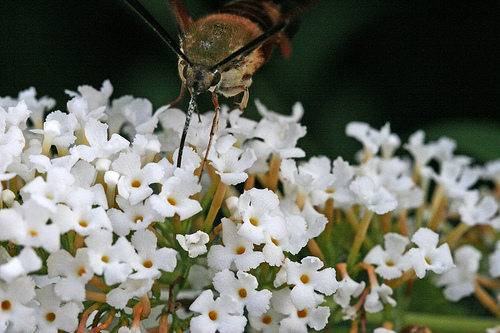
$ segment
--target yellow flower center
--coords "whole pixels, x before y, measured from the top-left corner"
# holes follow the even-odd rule
[[[8,300],[3,300],[1,304],[1,308],[3,311],[7,311],[11,309],[11,305],[12,306],[10,301]]]
[[[45,317],[48,322],[52,322],[55,321],[56,317],[56,315],[52,312],[48,313],[47,313]]]
[[[306,309],[302,309],[304,310],[297,311],[297,316],[300,318],[305,318],[307,315],[307,311]]]
[[[240,298],[245,298],[247,297],[247,293],[246,289],[242,288],[238,291],[238,296],[239,294]]]
[[[215,310],[211,310],[213,311],[210,311],[208,315],[211,320],[214,321],[217,319],[218,315],[216,311]]]

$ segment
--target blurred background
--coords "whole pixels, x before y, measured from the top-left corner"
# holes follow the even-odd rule
[[[364,121],[379,129],[387,121],[404,142],[410,134],[421,128],[427,131],[430,140],[445,134],[459,141],[460,152],[471,155],[479,162],[500,157],[500,116],[498,93],[500,85],[499,49],[499,5],[497,1],[472,1],[323,1],[303,15],[300,27],[292,40],[292,58],[284,59],[279,51],[255,74],[246,116],[258,119],[253,99],[258,98],[271,109],[283,113],[289,113],[296,100],[302,102],[306,112],[302,122],[308,129],[308,136],[299,142],[309,156],[321,154],[334,158],[340,155],[350,160],[361,145],[345,135],[345,125],[350,121]],[[0,96],[17,96],[17,92],[35,86],[39,96],[48,95],[57,100],[56,109],[65,109],[65,89],[76,90],[78,85],[88,84],[100,89],[103,80],[110,79],[114,87],[114,98],[127,94],[150,99],[156,109],[176,98],[180,87],[176,57],[122,0],[22,0],[1,0],[0,8]],[[163,0],[140,0],[174,37],[176,32],[172,19]],[[192,18],[198,18],[219,8],[226,1],[188,0],[187,6]],[[212,109],[208,93],[201,110]],[[297,2],[284,1],[288,8]],[[222,97],[221,102],[231,103]]]

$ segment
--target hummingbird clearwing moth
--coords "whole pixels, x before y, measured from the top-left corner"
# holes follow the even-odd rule
[[[236,0],[227,3],[216,12],[194,21],[189,16],[183,2],[176,0],[166,0],[175,19],[179,35],[179,45],[156,20],[138,0],[125,0],[179,57],[178,66],[179,75],[182,81],[181,91],[178,98],[169,105],[175,105],[182,101],[187,89],[191,96],[181,138],[176,167],[181,167],[182,156],[191,117],[196,107],[197,96],[205,92],[210,92],[215,109],[215,114],[206,153],[200,171],[201,178],[213,137],[217,130],[220,111],[217,94],[230,97],[242,94],[241,101],[235,105],[243,111],[247,105],[249,96],[248,88],[251,84],[253,75],[269,58],[275,46],[279,45],[282,54],[286,57],[290,56],[291,47],[284,30],[304,11],[317,1],[309,1],[285,13],[281,12],[280,6],[270,1],[244,0]]]

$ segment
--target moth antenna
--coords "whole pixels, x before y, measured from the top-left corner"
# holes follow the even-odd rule
[[[175,41],[167,32],[156,20],[138,0],[125,0],[128,5],[149,25],[172,50],[190,66],[192,66],[192,63],[182,51],[179,46]]]
[[[248,52],[249,53],[254,50],[261,45],[271,38],[283,31],[288,25],[291,21],[289,19],[285,19],[271,28],[236,51],[231,54],[227,57],[209,69],[210,71],[214,71],[229,62],[235,59],[241,55]]]
[[[186,139],[189,127],[191,117],[195,109],[196,105],[196,101],[197,93],[193,92],[191,95],[191,99],[190,99],[185,122],[182,134],[180,143],[178,156],[177,161],[177,167],[181,167],[183,149],[184,149]]]

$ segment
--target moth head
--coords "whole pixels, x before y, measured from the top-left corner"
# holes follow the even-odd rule
[[[220,82],[221,78],[221,72],[217,69],[213,70],[209,69],[204,66],[194,64],[192,65],[187,64],[185,61],[181,60],[179,63],[179,72],[182,79],[190,91],[198,94],[202,93],[206,91],[214,91],[214,90]]]

